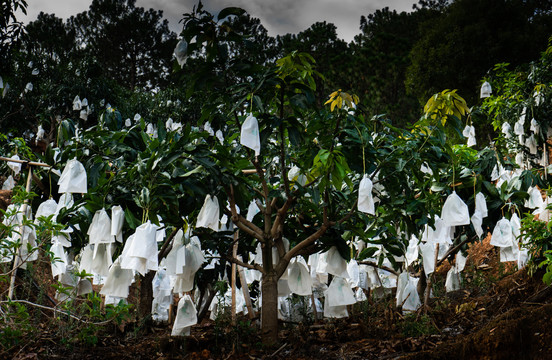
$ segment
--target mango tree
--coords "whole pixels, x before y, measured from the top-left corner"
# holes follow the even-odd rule
[[[183,68],[193,70],[198,76],[188,73],[182,76],[190,100],[201,107],[200,125],[207,121],[219,135],[219,141],[212,142],[213,167],[220,172],[217,189],[210,195],[216,195],[224,212],[239,231],[240,253],[244,258],[260,244],[262,264],[238,259],[231,254],[233,240],[210,242],[226,260],[262,272],[262,335],[266,343],[276,343],[278,327],[277,320],[278,282],[295,256],[307,256],[336,246],[343,258],[350,259],[351,249],[346,242],[357,236],[369,242],[383,245],[389,258],[402,255],[411,233],[419,233],[424,225],[433,222],[433,214],[440,211],[443,195],[430,189],[436,180],[448,194],[454,185],[454,177],[440,174],[453,168],[455,155],[447,133],[460,132],[462,118],[468,110],[464,100],[452,90],[437,94],[429,101],[422,119],[410,130],[394,128],[384,116],[368,117],[355,96],[339,90],[332,93],[323,108],[317,107],[314,96],[317,73],[313,59],[309,55],[294,52],[272,64],[255,64],[239,55],[247,35],[234,33],[225,17],[242,13],[240,9],[225,9],[216,18],[199,7],[185,16],[179,58],[187,61]],[[380,201],[372,215],[357,211],[358,185],[365,173],[375,185],[374,193]],[[257,144],[242,146],[244,130],[253,121],[257,122],[259,139]],[[248,220],[238,209],[246,209],[252,201],[257,205],[261,215]],[[422,164],[434,170],[431,176],[422,171]],[[369,256],[374,250],[370,249],[361,256]]]

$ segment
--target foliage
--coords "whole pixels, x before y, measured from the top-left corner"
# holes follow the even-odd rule
[[[435,334],[438,330],[432,322],[431,318],[427,315],[423,315],[419,316],[415,313],[405,315],[403,322],[401,322],[399,326],[401,327],[403,335],[406,337],[417,337],[427,335]]]
[[[176,43],[158,12],[136,8],[133,0],[95,0],[89,10],[65,23],[54,16],[42,14],[28,28],[28,36],[14,60],[21,74],[10,78],[13,88],[0,108],[0,122],[16,129],[32,123],[25,140],[4,136],[0,141],[9,145],[6,155],[17,153],[33,156],[24,144],[40,123],[49,131],[39,159],[60,170],[70,159],[79,159],[87,170],[89,193],[75,196],[74,206],[59,213],[58,220],[73,229],[73,251],[78,252],[87,242],[87,230],[95,211],[121,205],[125,210],[124,238],[148,220],[174,231],[194,224],[205,195],[216,196],[227,223],[237,226],[240,260],[232,256],[232,231],[215,232],[208,229],[191,229],[201,240],[202,247],[221,259],[214,270],[201,271],[195,280],[199,290],[218,279],[232,262],[262,273],[263,336],[271,343],[277,335],[277,282],[294,258],[323,252],[334,246],[347,261],[355,252],[352,243],[367,244],[357,259],[375,258],[380,266],[387,259],[396,270],[411,236],[419,236],[427,226],[433,226],[445,198],[455,191],[473,211],[476,192],[485,193],[490,215],[483,224],[490,230],[501,215],[523,210],[529,186],[545,185],[538,170],[525,170],[497,187],[489,180],[496,165],[514,169],[509,142],[498,137],[495,148],[476,150],[461,145],[463,124],[493,119],[497,130],[504,121],[512,122],[524,106],[532,106],[531,113],[547,119],[548,104],[537,105],[533,92],[549,96],[549,54],[545,54],[529,75],[509,71],[501,64],[487,78],[496,84],[495,95],[472,110],[456,89],[420,94],[426,102],[423,111],[409,109],[412,97],[395,107],[386,105],[404,96],[403,81],[411,48],[421,49],[450,28],[424,34],[412,30],[423,21],[432,21],[443,11],[453,20],[471,1],[463,0],[446,6],[443,1],[422,3],[417,15],[398,14],[383,10],[363,20],[363,33],[350,48],[337,38],[333,25],[319,22],[299,35],[271,39],[258,21],[238,8],[225,8],[216,16],[205,10],[200,2],[184,19],[181,35],[187,61],[169,77],[170,52]],[[129,307],[100,309],[97,293],[85,300],[65,303],[65,310],[83,317],[87,325],[78,327],[81,339],[97,342],[97,320],[123,321]],[[241,128],[248,115],[258,119],[261,148],[259,156],[238,142]],[[358,185],[365,175],[374,183],[375,215],[357,211]],[[39,169],[36,174],[51,194],[42,193],[42,200],[53,194],[59,175]],[[418,324],[405,323],[405,333],[415,335],[433,332],[426,320]],[[41,219],[43,241],[61,229],[47,219]],[[471,224],[456,229],[454,244],[475,233]],[[88,109],[72,110],[75,94],[89,99]],[[235,327],[232,339],[250,335],[248,323]],[[546,250],[548,234],[534,238],[535,251]],[[394,123],[387,115],[375,115],[382,109],[407,115]],[[244,210],[255,202],[261,213],[247,220]],[[64,44],[41,35],[44,28],[51,28]],[[125,54],[127,47],[138,38],[143,39],[136,53]],[[394,75],[389,87],[382,87],[382,79]],[[524,219],[527,228],[548,231]],[[465,90],[470,91],[471,74],[467,74]],[[367,77],[358,76],[368,61]],[[33,79],[33,90],[22,90]],[[129,26],[143,23],[142,30]],[[43,77],[35,78],[35,67]],[[175,83],[161,90],[171,79]],[[258,251],[256,261],[249,258]]]
[[[82,129],[95,125],[102,110],[110,103],[120,103],[131,109],[131,117],[140,110],[139,102],[134,102],[135,89],[158,91],[167,87],[172,63],[172,53],[177,40],[175,34],[169,31],[167,20],[163,20],[161,12],[135,6],[135,1],[113,0],[97,0],[92,3],[89,10],[65,21],[52,14],[40,13],[37,18],[26,26],[26,33],[10,55],[10,72],[0,74],[3,78],[3,100],[0,104],[0,122],[6,133],[12,132],[16,135],[24,134],[27,141],[37,133],[39,124],[45,131],[45,142],[33,139],[32,144],[42,152],[47,144],[56,137],[56,129],[61,121],[67,118],[72,119]],[[73,103],[76,96],[87,100],[88,105],[75,107]],[[155,97],[156,95],[142,92],[143,97]],[[31,91],[26,87],[32,83]]]
[[[89,10],[70,18],[69,23],[71,27],[75,32],[78,46],[83,47],[88,54],[94,54],[105,77],[114,79],[121,85],[131,90],[137,88],[149,90],[166,84],[172,60],[172,52],[176,44],[176,36],[168,28],[168,21],[162,19],[162,12],[135,6],[136,0],[94,0],[91,4]]]
[[[8,286],[13,271],[19,271],[25,284],[19,287],[19,296],[14,300],[9,299],[0,301],[0,316],[1,320],[0,332],[2,340],[0,344],[5,351],[23,341],[27,337],[32,335],[38,322],[43,315],[35,311],[37,308],[52,311],[54,315],[51,319],[56,328],[62,329],[61,333],[66,337],[75,337],[91,345],[97,341],[96,334],[104,330],[105,325],[112,323],[120,324],[129,319],[129,310],[131,306],[121,303],[116,306],[108,305],[103,310],[101,306],[103,299],[96,293],[89,294],[85,299],[77,298],[76,289],[65,287],[60,283],[54,286],[60,294],[68,295],[68,300],[58,302],[56,309],[40,304],[47,297],[48,283],[38,285],[35,281],[37,270],[29,260],[37,256],[39,264],[35,266],[41,268],[40,259],[47,259],[46,266],[60,260],[51,253],[49,245],[53,236],[58,235],[66,226],[52,220],[52,215],[46,217],[40,216],[34,221],[21,214],[21,208],[24,203],[29,202],[39,195],[32,192],[28,193],[20,186],[16,186],[13,190],[11,201],[14,206],[5,211],[0,209],[0,215],[3,220],[0,224],[0,256],[4,259],[9,259],[19,256],[22,261],[19,267],[8,270],[4,265],[0,274],[0,281]],[[21,240],[21,231],[36,233],[36,242]],[[14,141],[15,145],[21,154],[27,154],[30,150],[25,144]],[[91,275],[83,271],[75,274],[77,280],[87,278]],[[35,299],[36,303],[30,301],[31,298]],[[17,300],[23,298],[28,300]]]
[[[542,2],[493,0],[482,2],[475,0],[459,0],[453,2],[442,11],[441,16],[429,19],[421,24],[421,38],[413,47],[410,55],[412,61],[407,71],[406,80],[408,91],[422,102],[431,94],[443,88],[458,88],[460,93],[464,94],[469,103],[475,103],[479,79],[496,63],[507,59],[517,65],[527,62],[535,58],[546,43],[546,38],[550,32],[549,14],[550,6]]]
[[[404,127],[415,122],[420,114],[419,105],[417,99],[406,92],[405,81],[407,69],[411,62],[409,56],[413,47],[419,40],[422,34],[419,28],[419,24],[441,15],[440,11],[419,10],[414,12],[397,12],[386,7],[360,18],[360,26],[361,32],[349,46],[350,55],[347,59],[348,69],[341,70],[339,76],[347,79],[349,86],[361,99],[361,103],[370,114],[386,114],[396,127]]]
[[[337,30],[336,25],[324,22],[316,22],[307,29],[296,34],[288,34],[276,37],[276,41],[278,45],[280,58],[295,52],[309,54],[316,63],[316,68],[318,72],[324,74],[324,78],[320,77],[314,79],[316,85],[315,98],[319,101],[325,97],[331,90],[339,87],[346,88],[350,88],[352,84],[344,80],[343,74],[351,70],[349,63],[351,52],[345,41],[339,38],[337,34]]]
[[[6,350],[25,341],[25,337],[29,336],[34,331],[34,327],[30,323],[28,310],[24,305],[17,303],[13,304],[5,303],[0,304],[3,315],[3,319],[2,326],[0,326],[0,346],[5,350]],[[11,304],[14,308],[9,308]]]
[[[3,73],[10,68],[8,66],[13,47],[16,45],[24,31],[24,27],[22,23],[16,19],[16,12],[19,11],[26,15],[27,3],[25,0],[5,0],[0,5],[0,73]]]
[[[546,272],[543,276],[543,281],[546,285],[550,286],[552,283],[552,250],[548,250],[543,253],[543,254],[545,258],[542,262],[539,263],[538,267],[540,268],[544,267]]]
[[[551,97],[550,88],[552,81],[552,74],[550,70],[550,41],[549,46],[539,59],[526,66],[522,66],[512,70],[510,63],[498,63],[485,79],[492,83],[493,95],[484,100],[478,112],[483,115],[499,134],[495,143],[500,163],[507,168],[521,168],[519,177],[501,185],[497,190],[503,202],[507,203],[510,211],[524,212],[524,205],[520,200],[528,196],[523,194],[532,186],[538,186],[540,190],[550,188],[550,179],[546,174],[548,170],[548,156],[550,149],[547,143],[551,124],[548,119],[551,113],[549,102],[543,100]],[[551,243],[550,225],[547,221],[546,210],[537,208],[538,216],[528,212],[523,215],[520,240],[529,253],[529,270],[532,274],[538,265],[543,266],[549,261],[544,258],[550,249]],[[535,138],[536,152],[529,149],[525,139]],[[515,126],[523,135],[514,134]]]

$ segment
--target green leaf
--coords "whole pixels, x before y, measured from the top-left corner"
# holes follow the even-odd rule
[[[292,145],[297,147],[301,145],[302,141],[301,132],[296,127],[290,126],[289,128],[288,126],[288,131],[289,139]]]
[[[145,208],[149,206],[150,202],[150,192],[148,188],[147,187],[143,187],[140,193],[139,200],[142,207]]]
[[[141,225],[139,220],[133,215],[129,208],[127,208],[124,210],[125,218],[126,222],[129,224],[130,228],[134,230],[135,229],[139,226]]]
[[[361,261],[362,260],[373,257],[375,253],[380,249],[376,247],[368,247],[364,249],[363,249],[358,256],[357,260]]]
[[[195,168],[194,169],[187,172],[183,172],[185,171],[181,168],[176,168],[173,172],[172,176],[175,177],[180,177],[185,178],[197,173],[200,173],[204,166],[200,165]]]

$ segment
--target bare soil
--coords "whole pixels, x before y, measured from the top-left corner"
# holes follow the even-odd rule
[[[33,330],[17,344],[9,348],[0,349],[0,358],[29,359],[273,359],[547,359],[552,357],[549,347],[552,342],[550,322],[552,314],[552,291],[542,283],[542,272],[529,276],[526,269],[517,271],[514,263],[500,263],[498,252],[489,244],[489,238],[471,246],[463,280],[464,289],[448,293],[444,292],[444,280],[450,264],[445,262],[438,270],[434,290],[427,315],[422,312],[404,316],[395,308],[393,294],[355,306],[350,309],[351,316],[346,319],[320,320],[309,323],[281,323],[280,344],[270,348],[262,346],[258,331],[244,318],[234,327],[224,320],[215,321],[207,320],[192,328],[191,337],[177,338],[170,336],[171,326],[133,321],[117,326],[98,327],[79,337],[74,337],[75,329],[63,329],[47,310],[30,313],[39,320],[33,322]],[[32,288],[25,294],[32,294]]]

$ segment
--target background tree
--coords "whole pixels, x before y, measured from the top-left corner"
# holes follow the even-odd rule
[[[423,11],[412,13],[390,11],[388,7],[369,15],[361,17],[360,26],[362,33],[355,37],[355,41],[350,44],[354,55],[350,66],[352,70],[346,74],[351,77],[351,86],[361,97],[368,112],[375,114],[386,114],[399,126],[411,125],[419,116],[419,106],[415,98],[406,94],[404,83],[407,68],[410,64],[409,53],[416,42],[419,38],[418,25],[427,12]]]
[[[8,0],[0,2],[0,73],[5,74],[9,68],[8,66],[12,48],[16,45],[21,35],[24,31],[24,27],[22,23],[18,21],[15,15],[18,10],[19,10],[26,14],[27,4],[25,0]]]
[[[4,100],[0,105],[0,122],[4,128],[19,134],[24,134],[29,140],[37,133],[38,125],[45,130],[46,143],[56,138],[54,129],[59,125],[59,119],[73,118],[81,128],[86,128],[96,123],[99,111],[107,103],[116,101],[119,96],[123,97],[123,90],[111,79],[105,77],[100,65],[95,58],[77,45],[75,31],[61,19],[51,14],[40,13],[36,20],[27,24],[26,33],[13,53],[11,66],[18,68],[18,77],[7,77],[6,81],[10,80],[10,90],[5,92]],[[89,105],[74,107],[73,102],[77,96],[82,100],[87,99]],[[35,138],[30,145],[36,146]]]
[[[536,57],[546,45],[548,35],[552,30],[552,17],[550,13],[550,5],[537,2],[516,0],[512,1],[496,0],[481,2],[473,0],[456,0],[443,10],[442,16],[429,19],[421,25],[421,38],[412,49],[411,58],[412,63],[407,72],[406,80],[408,91],[422,102],[431,94],[443,88],[458,88],[461,93],[466,94],[466,98],[469,103],[475,103],[479,92],[479,79],[497,63],[507,58],[513,64],[525,63]]]
[[[338,38],[336,25],[325,22],[316,22],[307,29],[297,34],[289,34],[277,37],[277,41],[281,52],[281,56],[289,55],[293,50],[310,54],[316,62],[316,69],[320,74],[324,74],[324,78],[320,77],[315,79],[316,85],[316,90],[315,95],[320,107],[327,94],[338,88],[351,88],[350,84],[343,80],[343,73],[349,71],[348,61],[350,53],[347,44],[344,40]]]
[[[94,0],[87,11],[70,18],[69,23],[71,27],[75,29],[78,45],[85,48],[87,52],[96,58],[106,77],[115,79],[120,85],[132,90],[139,88],[148,90],[166,85],[172,60],[172,53],[176,44],[176,36],[168,28],[168,21],[162,18],[162,12],[135,6],[136,0]]]

